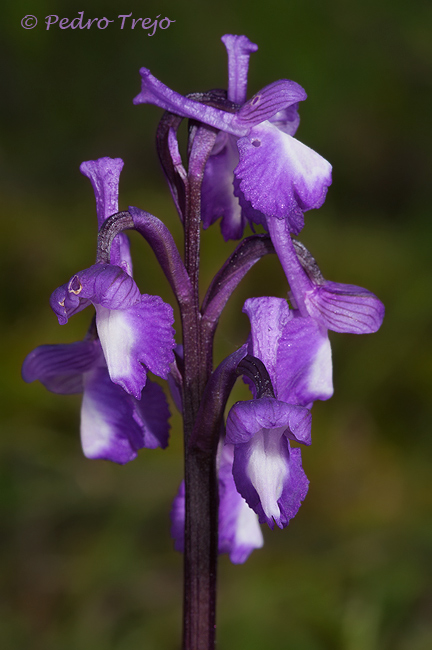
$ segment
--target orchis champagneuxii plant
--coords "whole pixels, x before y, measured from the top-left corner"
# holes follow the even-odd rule
[[[66,345],[42,345],[29,354],[22,367],[25,381],[39,380],[51,391],[65,394],[82,392],[81,439],[85,456],[124,464],[134,459],[139,448],[167,447],[170,414],[163,389],[148,377],[149,372],[167,380],[175,404],[182,413],[184,424],[185,476],[171,509],[172,533],[176,549],[184,552],[184,650],[209,650],[215,646],[216,565],[218,553],[228,553],[233,563],[243,563],[253,550],[264,545],[260,524],[285,528],[298,511],[309,487],[302,465],[300,448],[289,444],[311,445],[311,409],[315,400],[328,400],[333,394],[331,349],[327,330],[359,334],[376,332],[383,321],[384,307],[375,295],[360,287],[325,280],[309,251],[296,238],[304,224],[304,212],[322,206],[331,180],[331,164],[294,137],[299,124],[298,103],[307,99],[304,89],[293,81],[279,80],[267,86],[247,100],[248,57],[258,48],[244,36],[225,35],[222,39],[228,54],[228,91],[197,93],[184,97],[164,85],[145,68],[141,68],[142,88],[133,103],[152,103],[165,110],[157,131],[157,151],[184,230],[184,253],[182,257],[166,225],[156,217],[136,207],[118,211],[118,184],[123,161],[109,158],[82,163],[81,170],[93,183],[99,229],[96,264],[76,273],[51,295],[51,306],[61,324],[91,304],[96,310],[84,340]],[[213,342],[218,320],[232,292],[254,264],[269,253],[276,253],[286,274],[288,298],[268,296],[247,299],[243,310],[250,319],[250,333],[244,344],[213,369]],[[172,307],[157,296],[142,293],[132,276],[132,264],[126,230],[136,230],[147,240],[171,286],[181,313],[182,343],[174,338]],[[223,238],[242,240],[215,275],[200,305],[198,287],[201,224],[206,229],[219,219]],[[225,416],[228,397],[238,376],[242,376],[251,389],[251,400],[237,402]],[[184,166],[176,136],[182,119],[189,118],[188,161]],[[255,233],[242,239],[247,224]],[[256,235],[253,224],[260,224],[265,232]]]

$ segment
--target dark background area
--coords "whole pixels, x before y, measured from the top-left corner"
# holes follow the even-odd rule
[[[0,189],[2,211],[1,268],[0,606],[0,636],[3,648],[47,650],[172,650],[179,647],[182,563],[169,538],[169,507],[182,476],[180,419],[174,415],[171,445],[166,451],[142,451],[137,460],[124,467],[83,458],[79,441],[79,397],[53,396],[39,384],[25,385],[19,370],[26,353],[39,344],[81,340],[89,324],[88,310],[60,328],[47,303],[52,290],[94,261],[96,229],[94,198],[89,181],[78,173],[80,162],[104,156],[121,157],[125,162],[120,188],[120,209],[135,204],[164,220],[178,239],[180,231],[153,145],[160,109],[131,104],[140,87],[139,67],[148,66],[156,76],[181,93],[227,86],[226,54],[219,38],[225,33],[244,33],[261,48],[250,60],[249,95],[278,78],[296,79],[308,92],[297,137],[333,163],[333,185],[323,208],[308,213],[301,239],[311,249],[327,279],[366,286],[382,299],[388,312],[380,332],[372,336],[332,335],[335,397],[314,407],[313,446],[303,452],[303,465],[311,482],[308,495],[296,518],[285,531],[264,530],[265,546],[240,567],[221,557],[219,589],[219,646],[225,650],[426,650],[432,647],[432,536],[431,421],[432,355],[430,175],[432,167],[431,90],[432,68],[432,4],[419,0],[287,1],[147,2],[23,2],[0,9],[1,86]],[[244,341],[249,323],[240,310],[247,296],[287,294],[286,282],[277,260],[268,258],[254,268],[228,304],[217,338],[217,361]],[[143,292],[154,293],[171,302],[170,290],[146,243],[133,236],[135,276]],[[234,246],[223,242],[217,224],[203,236],[203,288]],[[45,15],[76,18],[81,10],[85,19],[105,16],[116,21],[105,30],[45,30]],[[120,29],[119,14],[132,12],[133,18],[166,16],[177,22],[150,38],[141,27]],[[23,30],[19,21],[29,13],[40,20],[33,30]]]

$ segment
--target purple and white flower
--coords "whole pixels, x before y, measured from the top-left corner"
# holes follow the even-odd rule
[[[240,237],[242,233],[245,219],[265,224],[269,216],[286,221],[291,232],[298,234],[304,225],[303,211],[322,206],[331,180],[331,166],[325,159],[293,137],[298,125],[297,103],[306,99],[306,93],[295,81],[281,80],[268,85],[246,102],[246,86],[249,55],[258,48],[244,36],[225,35],[222,39],[227,49],[229,58],[229,97],[239,107],[233,112],[224,111],[182,96],[167,87],[153,76],[147,68],[141,68],[142,88],[134,103],[151,103],[180,116],[192,118],[221,131],[208,163],[203,188],[205,227],[219,216],[223,217],[222,228],[225,239]],[[208,207],[216,196],[218,197],[214,207]],[[238,205],[231,192],[239,198]]]
[[[174,339],[172,325],[173,319],[172,308],[156,296],[142,295],[131,276],[132,269],[128,239],[123,233],[114,238],[110,252],[110,264],[98,263],[72,277],[69,282],[54,291],[50,303],[61,324],[65,324],[71,316],[93,303],[96,310],[96,330],[93,325],[86,340],[66,345],[47,345],[38,347],[28,355],[23,365],[23,377],[28,383],[37,379],[53,392],[66,394],[83,392],[81,416],[81,436],[84,453],[88,458],[105,458],[122,464],[134,458],[138,449],[144,447],[167,447],[169,410],[161,387],[147,379],[147,370],[166,378],[173,358]],[[109,215],[118,211],[118,182],[123,163],[120,159],[103,158],[81,164],[81,171],[90,178],[95,192],[99,228]]]

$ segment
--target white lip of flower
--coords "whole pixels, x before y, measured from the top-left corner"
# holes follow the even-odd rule
[[[269,518],[280,519],[280,509],[277,502],[282,495],[283,487],[289,471],[285,458],[280,453],[280,443],[281,437],[286,429],[286,426],[270,429],[262,429],[253,436],[250,445],[250,453],[246,471],[259,496],[264,513]]]

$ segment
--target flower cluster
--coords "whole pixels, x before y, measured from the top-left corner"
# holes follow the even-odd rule
[[[384,307],[375,295],[360,287],[325,280],[310,252],[295,238],[304,226],[304,212],[322,206],[331,180],[331,164],[294,137],[299,124],[298,104],[307,98],[302,86],[286,79],[272,83],[247,100],[248,57],[258,48],[244,36],[225,35],[222,39],[228,54],[229,81],[227,94],[212,93],[183,97],[156,79],[146,68],[141,68],[142,88],[134,103],[153,103],[166,111],[157,135],[160,157],[188,238],[187,227],[197,209],[204,229],[219,219],[224,240],[242,238],[246,225],[260,224],[266,233],[244,239],[211,286],[195,322],[199,322],[198,340],[190,341],[192,326],[184,326],[183,347],[174,352],[173,310],[161,298],[141,293],[133,278],[128,239],[120,230],[134,228],[146,237],[171,284],[180,307],[183,324],[190,322],[196,276],[187,245],[184,265],[167,228],[154,217],[135,208],[118,214],[118,185],[122,160],[105,158],[82,164],[81,171],[90,178],[95,192],[101,242],[110,224],[122,224],[99,250],[96,264],[78,273],[52,293],[51,306],[61,324],[92,303],[96,313],[85,340],[73,344],[41,346],[29,354],[22,369],[25,381],[39,380],[51,391],[61,393],[82,392],[81,435],[85,456],[125,463],[135,458],[138,449],[167,446],[169,410],[162,388],[147,377],[149,371],[169,381],[177,406],[197,418],[186,443],[213,452],[219,484],[219,552],[228,552],[233,563],[244,562],[252,550],[263,545],[260,523],[285,527],[296,514],[309,486],[302,466],[300,449],[289,444],[311,445],[311,409],[315,400],[328,400],[333,394],[331,349],[327,331],[361,334],[375,332],[383,321]],[[211,373],[212,337],[220,312],[237,283],[264,252],[277,253],[289,286],[289,303],[285,298],[268,296],[248,299],[243,308],[251,323],[247,343]],[[185,549],[185,486],[182,482],[172,510],[172,532],[177,550]],[[242,374],[251,387],[252,399],[234,404],[224,422],[224,408],[235,378]],[[190,118],[189,169],[184,169],[175,135],[181,118]],[[201,378],[192,389],[186,371],[201,358],[207,359],[202,373],[198,365],[190,375]],[[189,191],[192,177],[200,179],[198,196]],[[192,394],[201,400],[194,410]],[[193,361],[187,357],[193,347]]]

